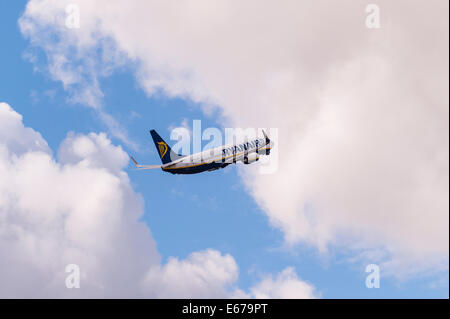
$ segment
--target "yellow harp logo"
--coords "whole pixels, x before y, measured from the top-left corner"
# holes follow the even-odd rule
[[[164,142],[158,142],[158,147],[161,159],[163,158],[166,153],[168,148],[166,143]]]

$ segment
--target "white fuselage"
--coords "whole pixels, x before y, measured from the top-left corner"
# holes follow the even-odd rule
[[[247,164],[258,160],[259,155],[265,155],[273,146],[273,141],[266,142],[265,138],[259,138],[238,144],[232,144],[224,145],[187,156],[181,158],[161,166],[162,170],[174,170],[198,167],[200,170],[200,166],[210,164],[211,168],[205,168],[205,170],[220,168],[232,163],[236,163],[238,161],[242,161]]]

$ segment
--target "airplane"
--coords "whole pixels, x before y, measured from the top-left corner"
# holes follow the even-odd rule
[[[140,170],[152,169],[156,169],[160,168],[164,171],[174,174],[195,174],[207,171],[213,171],[241,161],[245,164],[250,164],[258,161],[260,155],[269,155],[274,143],[269,138],[263,129],[264,138],[256,138],[250,141],[246,141],[240,144],[234,144],[224,145],[197,153],[190,155],[183,155],[175,153],[171,148],[153,128],[150,133],[157,149],[162,163],[161,165],[140,165],[131,155],[130,157],[135,167]]]

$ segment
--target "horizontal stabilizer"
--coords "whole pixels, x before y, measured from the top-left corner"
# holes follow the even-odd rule
[[[138,163],[131,155],[130,158],[136,168],[141,170],[146,169],[154,169],[161,168],[161,165],[142,165],[138,164]]]

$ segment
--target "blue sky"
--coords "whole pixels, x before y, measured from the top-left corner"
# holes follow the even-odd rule
[[[282,232],[271,225],[268,218],[246,190],[235,166],[230,166],[223,170],[190,176],[172,175],[157,170],[147,171],[136,171],[130,166],[127,172],[134,190],[143,196],[145,208],[143,219],[150,229],[164,262],[171,256],[186,258],[191,252],[211,248],[231,254],[239,266],[238,286],[244,290],[258,282],[263,274],[279,272],[289,266],[294,267],[299,277],[313,285],[323,298],[448,298],[448,276],[442,284],[432,285],[441,281],[442,275],[418,275],[403,281],[392,277],[381,277],[381,289],[369,289],[365,287],[365,264],[349,262],[349,253],[341,249],[333,249],[321,254],[316,248],[300,243],[290,248],[285,246]],[[168,141],[170,133],[169,127],[180,125],[184,119],[191,125],[193,120],[200,119],[203,127],[223,127],[219,111],[206,116],[200,106],[188,99],[172,98],[160,93],[149,98],[136,81],[131,67],[126,67],[101,80],[100,85],[104,94],[103,102],[106,111],[114,117],[127,131],[131,140],[137,143],[139,150],[133,150],[109,133],[108,129],[95,112],[89,107],[71,103],[60,82],[53,81],[46,73],[33,70],[34,65],[23,57],[31,44],[20,34],[17,21],[23,12],[26,1],[12,1],[0,0],[0,38],[3,47],[0,52],[0,101],[9,103],[22,116],[24,124],[41,133],[56,156],[59,145],[71,130],[77,133],[106,132],[115,145],[120,145],[128,152],[133,153],[140,162],[157,163],[159,159],[148,132],[153,127]],[[38,64],[46,64],[45,57],[41,56]]]

